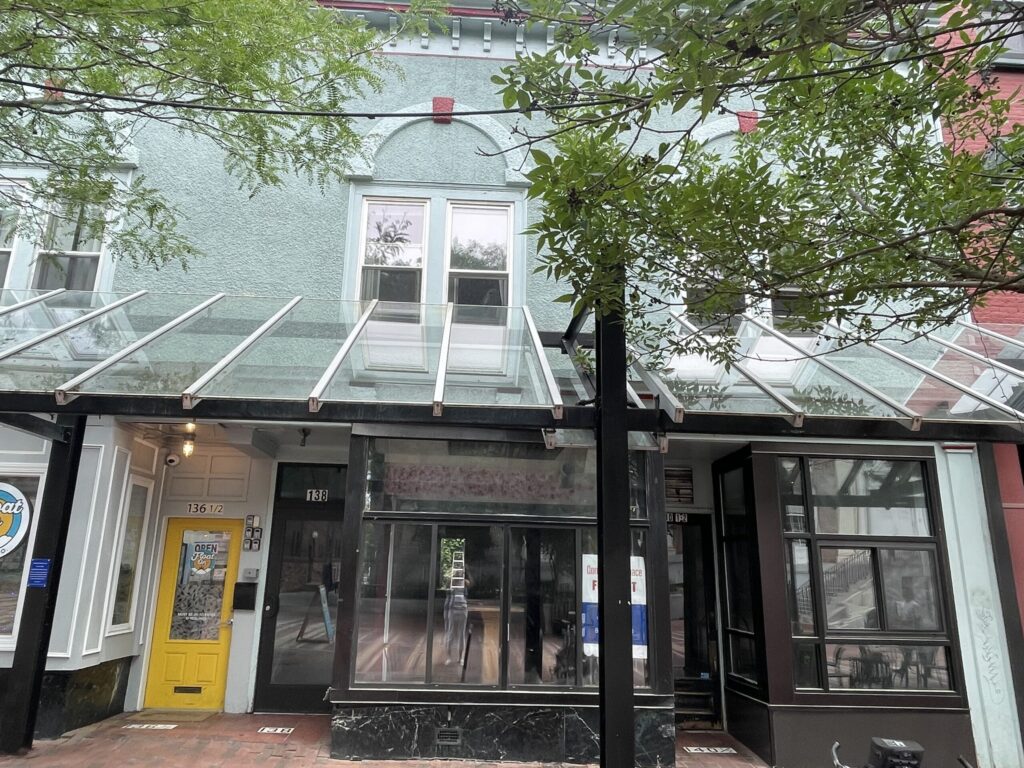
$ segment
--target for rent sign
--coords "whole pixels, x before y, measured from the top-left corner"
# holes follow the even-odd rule
[[[585,656],[595,657],[599,655],[598,590],[598,556],[594,554],[583,554],[582,559],[583,582],[582,587],[582,617],[583,651]],[[648,658],[647,597],[645,559],[634,555],[630,559],[631,581],[632,646],[632,656],[635,660]]]

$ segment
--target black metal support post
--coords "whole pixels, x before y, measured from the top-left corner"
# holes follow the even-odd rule
[[[65,550],[86,422],[86,416],[61,416],[57,423],[63,430],[63,441],[52,441],[44,489],[37,509],[36,532],[31,558],[49,571],[45,579],[37,575],[34,583],[26,586],[12,667],[7,678],[8,684],[0,706],[3,726],[0,730],[0,752],[12,754],[31,747]]]
[[[597,438],[598,474],[597,512],[598,544],[601,766],[605,768],[631,768],[635,765],[631,595],[630,561],[631,547],[629,508],[627,406],[626,384],[627,361],[624,322],[620,312],[601,315],[597,325],[597,380],[598,415]]]

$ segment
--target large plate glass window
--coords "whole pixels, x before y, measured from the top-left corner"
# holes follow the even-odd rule
[[[950,629],[944,615],[939,566],[939,546],[926,486],[925,464],[918,460],[870,458],[780,457],[777,464],[786,546],[787,589],[794,647],[795,686],[799,688],[826,690],[953,690]]]
[[[397,198],[393,199],[369,198],[364,200],[362,228],[362,270],[360,296],[363,300],[379,299],[380,301],[413,303],[422,301],[423,273],[426,251],[428,220],[428,203],[422,200]]]
[[[597,573],[598,559],[594,487],[595,451],[582,448],[546,449],[542,444],[369,438],[359,568],[354,683],[363,684],[458,686],[505,688],[540,686],[571,688],[598,685]],[[632,577],[632,665],[635,688],[650,686],[648,615],[650,572],[648,565],[646,495],[636,488],[646,484],[646,464],[639,458],[630,463],[634,506],[630,539]]]
[[[448,204],[447,262],[448,266],[447,301],[461,306],[494,307],[505,307],[509,305],[510,265],[512,246],[512,204],[485,204],[453,202]],[[492,310],[459,310],[459,319],[475,323],[504,316]]]
[[[36,258],[36,267],[32,287],[41,290],[65,289],[87,291],[94,290],[98,272],[103,232],[102,224],[96,224],[99,213],[84,206],[70,206],[59,210],[49,215],[43,240],[43,245]]]

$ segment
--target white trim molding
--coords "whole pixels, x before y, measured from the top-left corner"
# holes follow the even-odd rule
[[[373,180],[376,173],[376,156],[385,143],[397,132],[413,124],[433,119],[423,113],[433,113],[433,103],[428,101],[402,108],[399,112],[408,114],[387,117],[377,121],[372,131],[363,137],[362,153],[353,158],[348,176],[350,180]],[[499,149],[506,166],[505,183],[509,186],[529,186],[524,174],[533,166],[526,154],[513,140],[511,131],[492,117],[487,115],[454,116],[453,121],[469,125],[483,134]],[[456,110],[472,111],[474,106],[456,103]]]

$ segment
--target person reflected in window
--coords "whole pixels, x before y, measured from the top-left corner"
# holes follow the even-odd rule
[[[901,629],[909,629],[914,630],[922,628],[923,618],[923,608],[915,593],[913,577],[903,577],[901,588],[901,596],[894,603],[897,625]]]
[[[445,600],[444,610],[446,665],[454,663],[462,663],[465,650],[468,616],[469,610],[467,596],[467,591],[472,583],[467,570],[460,585],[455,578]]]

